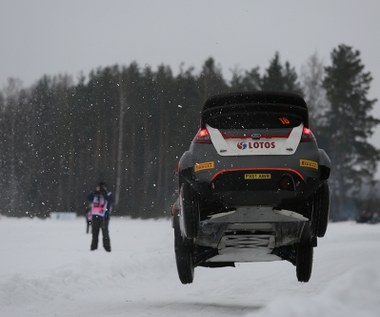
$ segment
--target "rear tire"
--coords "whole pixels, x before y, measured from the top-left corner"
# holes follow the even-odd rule
[[[312,271],[313,259],[313,247],[312,242],[311,231],[309,226],[304,228],[299,244],[297,245],[296,262],[296,275],[299,282],[308,282],[310,279]]]
[[[313,247],[310,245],[305,245],[299,244],[297,249],[296,264],[296,272],[297,278],[299,282],[308,282],[310,279],[312,271],[313,257]]]
[[[326,181],[318,190],[315,196],[315,198],[312,223],[313,222],[312,229],[313,227],[313,235],[319,237],[324,237],[325,233],[326,233],[329,219],[330,203],[330,194],[329,187]]]
[[[180,280],[182,284],[189,284],[193,282],[194,276],[193,250],[194,249],[193,240],[183,237],[180,229],[178,215],[176,214],[173,221],[174,227],[174,239],[175,255],[178,274]]]
[[[199,225],[199,218],[200,220],[199,211],[199,199],[196,193],[192,188],[189,183],[185,182],[181,185],[180,193],[181,201],[180,200],[181,206],[181,214],[184,234],[188,239],[192,239],[198,237]]]

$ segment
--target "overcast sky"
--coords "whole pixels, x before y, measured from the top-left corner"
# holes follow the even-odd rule
[[[380,99],[380,0],[375,0],[187,0],[0,0],[0,88],[4,86],[8,77],[20,78],[27,87],[45,74],[52,75],[67,73],[76,77],[81,70],[86,74],[99,66],[128,65],[135,60],[142,66],[147,64],[154,68],[161,63],[169,64],[176,73],[182,61],[186,67],[194,66],[198,72],[205,59],[212,56],[223,69],[226,76],[230,74],[229,70],[237,66],[243,69],[250,69],[257,66],[264,70],[276,51],[280,51],[281,62],[289,61],[300,72],[300,68],[313,53],[317,52],[326,64],[330,64],[330,54],[333,48],[342,43],[352,46],[360,51],[363,63],[373,76],[371,95]],[[376,116],[380,117],[380,101],[375,110]],[[375,142],[380,148],[380,131]]]

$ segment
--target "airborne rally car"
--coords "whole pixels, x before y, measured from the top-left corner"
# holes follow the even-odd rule
[[[183,284],[192,283],[196,266],[212,267],[234,266],[238,262],[249,262],[287,260],[296,266],[296,274],[299,281],[306,282],[310,280],[313,258],[313,249],[317,244],[317,237],[323,237],[327,228],[329,212],[329,189],[327,181],[330,173],[330,160],[324,150],[318,148],[315,138],[309,127],[307,105],[302,97],[287,93],[246,92],[219,95],[209,98],[206,102],[201,113],[200,128],[187,151],[181,157],[178,168],[179,196],[172,209],[176,260],[179,277]]]

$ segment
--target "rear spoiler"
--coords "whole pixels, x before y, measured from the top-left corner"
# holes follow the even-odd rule
[[[207,99],[201,113],[201,128],[204,128],[209,118],[216,114],[234,112],[269,111],[274,112],[291,113],[300,116],[305,127],[309,127],[308,116],[308,109],[305,101],[301,96],[292,93],[268,92],[259,91],[261,92],[246,92],[222,94],[211,97]]]

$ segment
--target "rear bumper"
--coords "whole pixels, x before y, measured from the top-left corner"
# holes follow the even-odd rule
[[[211,178],[211,182],[201,182],[191,179],[190,182],[195,191],[200,195],[201,199],[204,203],[206,212],[210,210],[210,206],[222,206],[226,209],[241,206],[249,206],[264,205],[289,209],[294,210],[307,203],[318,188],[320,181],[318,177],[309,177],[305,178],[302,174],[295,170],[284,168],[274,168],[270,169],[256,168],[250,168],[246,169],[234,169],[219,171]]]

